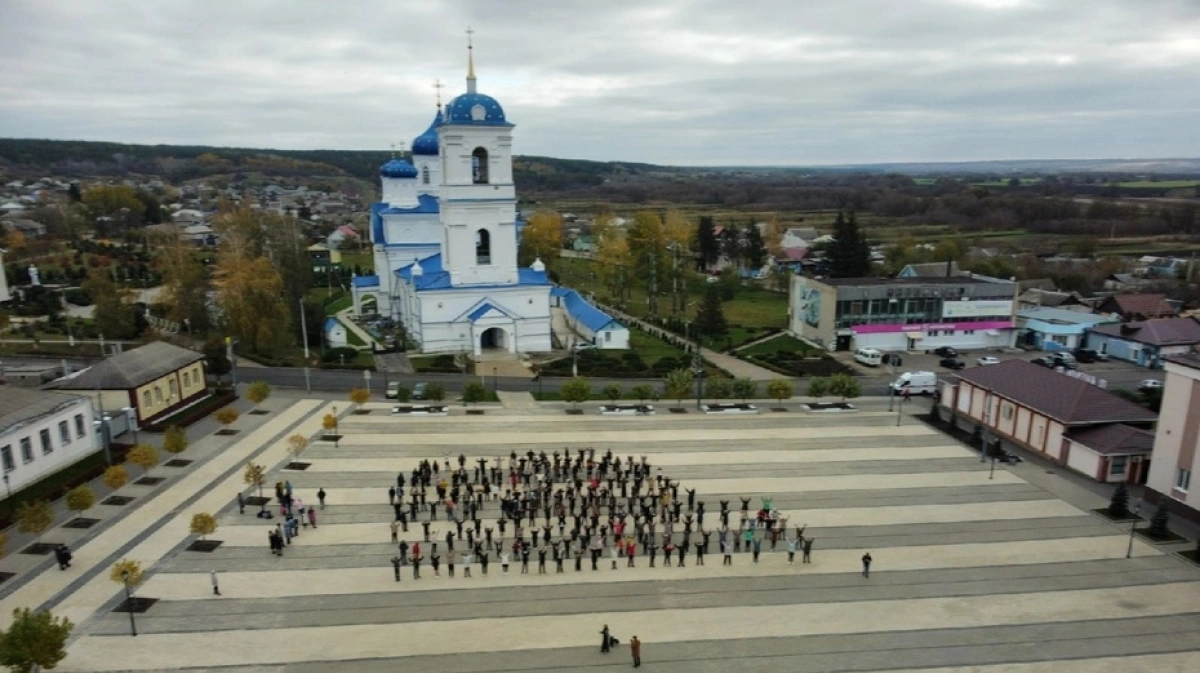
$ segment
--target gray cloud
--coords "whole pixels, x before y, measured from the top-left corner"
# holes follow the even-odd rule
[[[447,98],[463,91],[465,26],[474,26],[480,89],[498,98],[515,124],[518,153],[686,164],[814,164],[1007,158],[1200,156],[1200,134],[1191,131],[1200,108],[1200,3],[1184,0],[840,0],[836,3],[706,0],[525,0],[300,2],[276,0],[68,1],[5,0],[0,6],[0,134],[11,136],[291,148],[379,149],[424,131],[434,110],[434,79],[443,80]]]

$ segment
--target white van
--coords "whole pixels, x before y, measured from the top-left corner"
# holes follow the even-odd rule
[[[855,351],[854,356],[854,360],[861,364],[874,367],[882,364],[883,354],[879,351],[875,349],[866,349],[860,348]]]
[[[900,375],[890,386],[893,392],[898,395],[902,395],[906,392],[911,395],[927,395],[936,393],[938,383],[936,374],[928,371],[919,371],[915,372],[906,372]]]

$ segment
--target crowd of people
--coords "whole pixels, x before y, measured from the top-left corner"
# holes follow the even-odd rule
[[[651,465],[647,458],[621,457],[588,449],[518,454],[470,460],[464,455],[422,461],[412,472],[397,474],[396,484],[388,488],[388,499],[394,511],[390,537],[399,547],[391,561],[396,581],[401,581],[401,567],[411,566],[414,579],[419,579],[423,563],[438,577],[444,567],[451,578],[459,567],[466,578],[476,564],[484,576],[494,562],[506,573],[514,565],[521,574],[564,573],[566,569],[599,571],[606,556],[609,568],[636,567],[640,556],[649,567],[685,567],[689,556],[701,566],[710,550],[721,553],[723,565],[732,565],[735,554],[747,553],[756,564],[764,547],[773,552],[786,545],[789,564],[799,552],[802,563],[810,563],[815,537],[805,537],[806,525],[788,529],[788,518],[773,507],[772,498],[763,497],[758,509],[751,510],[752,497],[739,497],[739,509],[731,509],[731,500],[721,500],[714,511],[690,489]],[[480,513],[494,501],[499,517],[485,522]],[[421,539],[411,542],[401,538],[411,527],[417,528]]]

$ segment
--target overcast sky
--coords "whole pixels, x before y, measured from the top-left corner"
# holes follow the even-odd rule
[[[170,0],[0,0],[0,136],[282,148],[383,149],[423,132],[435,112],[434,80],[443,80],[447,99],[464,91],[466,27],[474,28],[478,89],[499,99],[515,129],[518,154],[695,165],[789,165],[1044,158],[1200,157],[1200,0]]]

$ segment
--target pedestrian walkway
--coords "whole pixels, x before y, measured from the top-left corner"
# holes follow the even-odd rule
[[[706,362],[728,373],[735,378],[745,378],[758,382],[765,382],[785,377],[775,372],[750,363],[731,355],[717,352],[707,348],[700,348],[700,355]],[[624,322],[628,325],[637,325],[644,331],[660,338],[667,338],[678,339],[679,337],[642,320],[607,306],[602,306],[603,310],[610,313],[619,320]]]
[[[364,348],[371,351],[377,350],[383,350],[384,347],[377,341],[365,330],[354,321],[350,317],[355,314],[352,306],[339,311],[335,317],[350,331],[356,334],[366,345]]]
[[[320,404],[315,400],[292,405],[272,418],[219,455],[198,467],[170,488],[163,491],[73,552],[73,572],[48,572],[0,600],[0,627],[6,628],[11,622],[12,611],[19,607],[48,607],[79,624],[97,611],[102,604],[118,592],[119,588],[107,576],[107,568],[120,556],[136,559],[148,568],[188,534],[187,521],[194,511],[216,511],[234,497],[235,492],[226,493],[232,486],[226,473],[235,470],[270,440],[305,418]],[[177,515],[167,526],[159,528],[143,541],[143,534],[162,525],[163,516],[175,515],[202,491],[206,495],[186,513]],[[51,600],[81,578],[92,576],[83,587],[73,591],[57,606]],[[320,419],[310,419],[311,433],[317,433]],[[213,488],[212,483],[225,478],[224,488]],[[277,463],[282,455],[261,457],[257,463],[273,457]],[[214,501],[213,493],[220,493],[224,501]]]
[[[524,391],[495,391],[504,409],[538,409],[539,405],[530,392]]]
[[[267,551],[265,524],[229,505],[242,485],[236,468],[214,478],[193,499],[166,510],[154,530],[119,553],[148,564],[148,577],[137,593],[159,601],[137,618],[139,637],[129,638],[127,614],[111,612],[119,587],[98,573],[60,602],[60,610],[80,623],[59,670],[69,673],[191,669],[249,673],[427,670],[480,673],[630,666],[628,641],[638,635],[645,665],[657,671],[715,673],[733,666],[741,673],[825,673],[834,670],[960,673],[1140,673],[1200,670],[1200,647],[1192,636],[1199,630],[1200,571],[1190,564],[1108,522],[1028,482],[1014,466],[982,464],[971,450],[923,424],[891,414],[611,417],[524,414],[397,418],[368,405],[371,414],[342,417],[339,443],[315,442],[301,457],[307,468],[273,474],[267,482],[286,480],[306,506],[325,494],[317,528],[304,528],[279,557]],[[394,577],[389,489],[424,460],[453,465],[461,452],[468,480],[475,469],[529,453],[576,453],[589,447],[627,462],[642,459],[678,488],[679,507],[705,511],[683,560],[659,554],[654,568],[642,543],[632,568],[621,558],[613,569],[607,547],[596,569],[583,557],[538,574],[536,552],[526,575],[514,561],[506,574],[491,549],[487,575],[477,560],[470,575],[449,576],[446,538],[458,525],[422,508],[399,534],[410,553],[421,544],[420,580],[408,564]],[[741,506],[753,517],[760,506],[778,510],[785,527],[815,540],[810,561],[788,558],[786,538],[774,546],[760,530],[723,565],[717,529],[722,508],[730,511],[731,535],[739,530]],[[277,464],[287,460],[285,434],[316,432],[326,407],[306,400],[302,419],[262,444],[256,463]],[[210,553],[182,551],[189,514],[202,507],[217,515],[219,548]],[[498,532],[499,501],[482,499],[478,525],[509,549],[515,529]],[[611,654],[600,654],[598,633],[605,623],[622,642]],[[555,539],[571,537],[538,513],[535,526]],[[695,551],[706,531],[713,539],[702,566]],[[439,576],[428,563],[431,553],[442,554]],[[211,592],[210,571],[221,579],[221,596]],[[860,569],[866,553],[874,559],[869,578]],[[412,501],[411,478],[401,499]],[[682,523],[671,540],[682,541]]]

